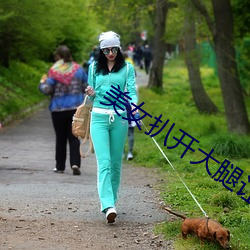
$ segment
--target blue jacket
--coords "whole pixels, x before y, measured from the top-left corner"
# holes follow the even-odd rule
[[[51,78],[47,78],[45,82],[44,83],[40,82],[39,87],[40,91],[44,94],[47,95],[51,95],[51,98],[49,106],[49,110],[52,112],[64,111],[77,109],[78,106],[81,105],[84,99],[84,91],[86,86],[87,80],[87,75],[83,68],[81,67],[79,68],[78,68],[73,77],[69,85],[64,84],[55,80],[55,79]]]

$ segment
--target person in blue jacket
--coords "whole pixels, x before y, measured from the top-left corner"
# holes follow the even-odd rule
[[[84,99],[84,92],[87,84],[87,74],[80,65],[73,61],[70,50],[67,46],[62,45],[57,48],[54,55],[56,61],[49,71],[47,75],[41,79],[39,86],[40,91],[45,94],[51,96],[49,107],[51,113],[52,121],[56,137],[56,150],[55,155],[56,165],[53,171],[57,173],[64,173],[66,166],[67,146],[67,142],[69,142],[69,149],[70,165],[73,171],[73,175],[80,175],[81,173],[80,169],[81,163],[81,159],[79,150],[80,142],[72,133],[72,118],[78,106],[82,104]]]
[[[111,105],[109,101],[115,101],[115,98],[108,96],[106,92],[110,92],[112,86],[120,89],[123,93],[127,91],[132,103],[137,104],[137,98],[135,80],[135,71],[133,65],[125,62],[124,58],[121,52],[120,41],[120,36],[113,31],[104,32],[99,36],[100,48],[99,58],[90,65],[88,75],[88,82],[89,86],[86,88],[86,92],[93,101],[93,106],[91,118],[90,132],[94,147],[97,163],[98,170],[97,177],[97,185],[101,206],[101,210],[106,216],[108,223],[114,223],[117,215],[116,207],[115,207],[118,197],[118,190],[120,185],[121,173],[122,157],[128,129],[128,121],[122,118],[127,118],[126,108],[120,109]],[[132,107],[134,113],[137,111]],[[105,97],[109,97],[108,101]]]

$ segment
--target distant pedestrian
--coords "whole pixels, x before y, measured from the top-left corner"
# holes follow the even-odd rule
[[[73,61],[70,51],[67,46],[60,46],[56,49],[54,57],[56,61],[50,69],[48,73],[48,77],[46,76],[42,78],[39,87],[42,93],[52,96],[51,97],[49,108],[51,115],[56,137],[56,150],[55,155],[56,165],[53,172],[60,173],[64,173],[66,166],[67,144],[67,140],[69,143],[69,149],[70,165],[73,171],[73,175],[81,175],[80,171],[81,159],[79,151],[80,141],[72,133],[71,127],[72,125],[72,118],[77,108],[84,101],[84,85],[86,88],[87,78],[87,74],[80,65]]]
[[[134,142],[134,130],[136,125],[135,122],[131,121],[128,121],[128,147],[127,160],[132,160],[134,158],[133,154]],[[130,58],[128,56],[127,52],[124,52],[123,54],[125,61],[131,63],[134,67],[134,61]],[[131,108],[128,107],[127,110],[127,116],[129,116],[131,112]],[[135,71],[135,77],[136,75],[136,69]],[[136,86],[136,91],[137,89],[137,84]],[[138,97],[138,93],[137,91],[137,95]]]
[[[90,53],[89,58],[87,62],[88,68],[89,66],[92,62],[96,60],[99,54],[99,50],[97,46],[94,46],[91,52]]]
[[[144,65],[146,74],[150,73],[149,72],[150,66],[151,66],[151,62],[153,58],[152,52],[148,45],[146,43],[143,53],[144,61]]]
[[[89,86],[86,91],[93,101],[93,107],[91,117],[91,123],[90,130],[96,156],[98,169],[97,178],[97,185],[101,206],[101,210],[106,216],[108,223],[113,223],[117,215],[116,207],[115,207],[118,197],[118,191],[120,184],[122,159],[123,151],[128,129],[128,122],[121,117],[127,117],[126,110],[116,110],[120,115],[115,112],[114,108],[105,97],[109,98],[115,102],[115,99],[108,96],[107,93],[111,90],[111,86],[120,88],[123,93],[126,87],[132,103],[137,103],[137,98],[135,84],[135,74],[133,65],[125,62],[124,58],[121,52],[120,41],[120,36],[113,31],[103,32],[99,37],[100,47],[100,53],[98,59],[90,65],[89,69],[88,80]]]
[[[136,65],[141,69],[143,69],[143,61],[142,63],[143,55],[143,47],[140,45],[139,45],[135,47],[134,54],[134,60]]]
[[[134,121],[129,121],[128,128],[128,150],[126,159],[129,160],[133,160],[134,156],[133,157],[134,140],[134,131],[136,126],[136,122]],[[131,113],[131,109],[127,108],[127,115],[128,117]],[[136,119],[139,118],[139,114],[138,112],[135,116]]]

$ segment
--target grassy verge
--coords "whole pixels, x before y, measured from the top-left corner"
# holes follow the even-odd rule
[[[41,77],[48,69],[48,65],[42,62],[36,61],[29,65],[18,62],[12,62],[9,69],[4,68],[0,66],[0,122],[5,124],[11,119],[7,119],[11,116],[15,119],[19,118],[23,115],[22,111],[27,110],[32,110],[37,103],[38,105],[41,101],[47,99],[38,91],[38,84]]]
[[[149,130],[156,121],[155,117],[162,115],[161,119],[162,123],[158,123],[159,127],[154,129],[150,134],[158,133],[154,138],[166,154],[176,171],[174,171],[155,145],[150,136],[145,134],[145,127],[140,131],[136,129],[135,140],[135,157],[133,161],[137,166],[141,165],[149,167],[158,167],[165,181],[158,187],[161,192],[162,200],[174,210],[183,212],[189,217],[202,217],[203,214],[182,183],[180,178],[184,181],[208,215],[221,223],[230,230],[232,249],[249,249],[250,235],[250,205],[237,194],[242,186],[241,180],[246,183],[244,190],[244,198],[250,197],[250,185],[247,178],[250,173],[250,137],[228,134],[223,108],[222,98],[218,80],[211,69],[205,67],[201,69],[204,86],[210,97],[220,110],[218,115],[203,115],[198,113],[193,101],[188,81],[187,71],[181,60],[170,61],[164,69],[164,93],[159,93],[143,88],[139,89],[140,102],[145,101],[144,110],[153,116],[142,119],[144,123]],[[175,238],[175,249],[220,249],[213,243],[208,243],[201,247],[199,241],[193,237],[185,243],[180,237],[180,230],[181,220],[177,218],[172,222],[168,222],[158,225],[155,230],[168,238]],[[226,178],[224,172],[225,182],[236,166],[245,171],[234,188],[232,183],[227,185],[232,191],[224,187],[219,174],[215,175],[225,158],[231,163],[227,169],[231,172]],[[181,129],[199,141],[192,144],[193,152],[189,150],[184,154],[186,147],[180,144],[176,148],[177,141],[172,137],[181,138],[182,134]],[[219,164],[210,159],[208,163],[208,170],[205,163],[191,164],[190,161],[200,161],[206,157],[200,152],[199,148],[208,153],[214,148],[212,156],[221,163]],[[188,145],[191,139],[186,136],[182,141]],[[169,118],[169,121],[163,130],[159,132],[162,127]],[[168,132],[173,124],[175,124],[168,137]],[[250,107],[250,100],[247,100],[247,107]],[[233,163],[233,169],[230,168]]]

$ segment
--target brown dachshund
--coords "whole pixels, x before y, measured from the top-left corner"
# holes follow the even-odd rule
[[[182,233],[183,238],[186,239],[188,234],[193,234],[197,236],[201,241],[206,240],[215,241],[219,243],[224,249],[230,249],[229,241],[230,239],[230,233],[227,229],[222,227],[220,223],[210,219],[211,218],[187,218],[187,217],[183,215],[173,211],[165,207],[162,208],[164,209],[170,213],[175,215],[183,219],[184,220],[181,227]]]

